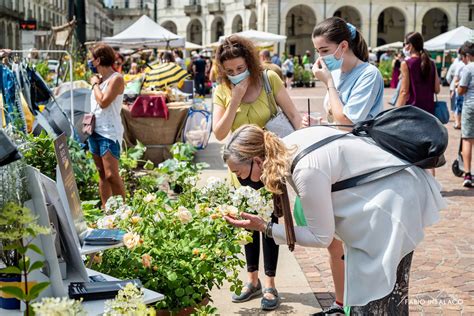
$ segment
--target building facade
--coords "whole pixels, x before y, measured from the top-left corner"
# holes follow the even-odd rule
[[[86,6],[86,41],[99,41],[102,37],[113,36],[113,27],[114,27],[112,19],[109,15],[109,10],[104,5],[102,1],[96,0],[86,0],[85,4]]]
[[[340,16],[358,27],[361,31],[369,46],[373,47],[397,41],[403,41],[404,35],[410,31],[422,32],[426,40],[458,26],[474,27],[474,1],[459,0],[455,1],[433,0],[429,1],[381,0],[354,0],[350,2],[341,0],[328,1],[324,0],[244,0],[240,1],[222,0],[167,0],[158,2],[157,18],[158,23],[173,32],[186,37],[187,41],[202,45],[207,45],[218,40],[220,35],[226,35],[243,30],[254,29],[287,35],[286,47],[280,48],[292,54],[303,54],[306,49],[313,50],[310,38],[315,25],[328,17]],[[152,19],[154,2],[139,0],[116,0],[113,5],[117,8],[142,9],[143,14],[148,13]],[[138,16],[130,19],[125,23],[114,20],[114,34],[118,33],[136,20]],[[147,13],[145,4],[149,5]]]

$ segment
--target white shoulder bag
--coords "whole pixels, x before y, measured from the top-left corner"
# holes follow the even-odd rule
[[[265,129],[274,133],[281,138],[285,137],[295,131],[295,129],[288,118],[285,114],[278,106],[274,97],[272,89],[268,78],[267,69],[263,70],[263,78],[264,88],[267,95],[268,101],[268,105],[270,109],[271,117],[265,126]]]

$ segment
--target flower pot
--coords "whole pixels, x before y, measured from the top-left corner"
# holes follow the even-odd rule
[[[161,310],[157,311],[157,316],[188,316],[194,313],[195,311],[195,307],[187,307],[175,312],[171,312],[168,310]],[[209,304],[209,300],[210,299],[206,298],[197,305],[201,306],[205,306]]]
[[[6,309],[9,310],[15,310],[20,309],[20,301],[17,299],[8,294],[0,292],[0,308]],[[21,276],[17,275],[18,276],[0,276],[0,286],[11,286],[21,281]],[[14,284],[9,284],[9,283],[13,283]]]

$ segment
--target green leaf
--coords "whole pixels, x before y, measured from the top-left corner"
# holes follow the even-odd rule
[[[179,288],[175,290],[175,293],[177,297],[182,297],[185,293],[184,289],[180,288]]]
[[[170,280],[172,282],[176,281],[177,279],[178,278],[176,273],[174,272],[172,272],[168,274],[168,280]]]
[[[31,301],[38,297],[38,296],[40,293],[42,291],[47,288],[50,284],[50,282],[40,282],[42,283],[35,284],[29,291],[28,295],[26,299],[27,301]]]
[[[41,255],[43,255],[43,253],[39,247],[34,244],[30,244],[29,246],[28,244],[28,249],[29,249]]]
[[[28,271],[28,273],[30,273],[35,270],[42,268],[44,265],[45,264],[41,261],[37,261],[33,263],[30,267]]]
[[[0,287],[0,290],[5,293],[9,294],[20,300],[25,300],[25,295],[22,289],[18,287],[12,286],[3,286],[5,287]]]
[[[187,286],[186,289],[186,294],[188,295],[192,295],[194,291],[192,287],[191,286]]]
[[[9,266],[11,267],[7,267],[0,270],[0,273],[11,274],[21,274],[22,272],[19,268],[14,266]]]

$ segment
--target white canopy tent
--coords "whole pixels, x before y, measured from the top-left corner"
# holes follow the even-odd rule
[[[147,16],[143,15],[136,22],[120,33],[112,37],[106,37],[102,40],[109,45],[130,48],[166,48],[185,47],[185,38],[175,34],[162,27]]]
[[[390,43],[380,46],[377,47],[371,50],[374,52],[391,50],[398,50],[403,48],[403,42],[399,41],[391,43]]]
[[[283,43],[286,41],[287,37],[283,35],[281,35],[265,32],[253,30],[248,30],[246,31],[241,32],[232,34],[234,35],[238,35],[244,37],[253,41],[254,42],[279,43]],[[222,36],[218,39],[221,44],[227,36]]]
[[[203,46],[190,42],[187,42],[186,40],[185,45],[185,49],[188,50],[199,50],[203,48]]]
[[[429,51],[440,51],[453,50],[457,49],[462,46],[464,42],[473,40],[473,30],[465,26],[461,26],[457,28],[442,34],[429,40],[424,43],[424,48]]]

